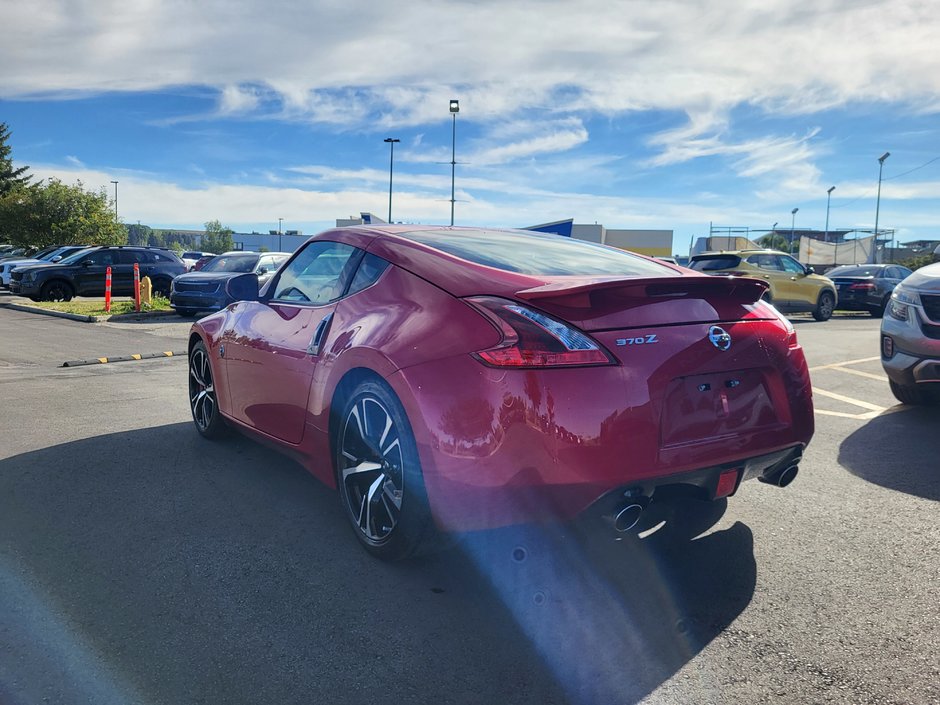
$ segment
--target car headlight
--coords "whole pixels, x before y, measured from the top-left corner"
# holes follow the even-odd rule
[[[920,305],[920,301],[918,293],[904,288],[903,285],[898,285],[892,294],[891,300],[887,308],[888,315],[896,320],[905,321],[909,320],[911,315],[909,311],[911,307]]]
[[[38,272],[32,271],[31,272],[27,272],[27,273],[24,278],[26,280],[30,282],[36,281],[36,280],[38,276]]]

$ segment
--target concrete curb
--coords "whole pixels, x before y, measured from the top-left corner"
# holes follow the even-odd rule
[[[164,351],[166,352],[154,353],[134,354],[129,356],[109,357],[68,361],[62,363],[61,367],[73,367],[102,364],[134,361],[163,358],[180,357],[185,359],[187,355],[185,352],[180,352]]]
[[[119,314],[99,316],[84,315],[58,311],[15,303],[0,303],[0,306],[13,310],[68,319],[80,322],[96,323],[109,321],[118,322],[124,321],[154,319],[178,316],[174,311],[133,312],[125,314]]]

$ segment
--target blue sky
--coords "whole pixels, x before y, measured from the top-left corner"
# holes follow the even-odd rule
[[[642,2],[615,0],[445,0],[375,3],[351,0],[306,3],[241,1],[36,0],[5,9],[6,37],[0,48],[0,120],[10,125],[15,160],[42,176],[114,190],[109,181],[118,179],[118,211],[124,222],[198,230],[210,218],[241,231],[299,228],[310,235],[362,210],[388,216],[389,136],[402,140],[395,148],[393,220],[445,224],[450,215],[451,98],[460,99],[456,144],[456,224],[522,226],[567,218],[614,227],[674,229],[674,250],[680,253],[712,224],[787,229],[796,206],[796,227],[825,228],[826,190],[833,185],[830,228],[872,228],[880,155],[886,152],[879,227],[896,229],[899,241],[940,238],[940,13],[935,3],[911,1],[766,0]]]

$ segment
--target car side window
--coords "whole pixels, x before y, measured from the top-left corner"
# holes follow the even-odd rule
[[[348,271],[351,258],[360,251],[356,248],[342,243],[326,241],[316,241],[309,244],[288,263],[280,273],[275,287],[274,300],[289,301],[317,304],[326,304],[341,297],[348,276]]]
[[[375,283],[389,265],[389,262],[371,253],[367,253],[361,261],[347,293],[349,295],[356,293]]]
[[[761,255],[753,255],[747,259],[747,262],[756,266],[761,269],[776,271],[780,271],[782,268],[778,261],[777,256],[763,254]]]
[[[84,258],[83,263],[88,262],[93,265],[98,266],[110,266],[116,264],[116,259],[112,250],[102,250],[90,254],[88,257]]]
[[[134,263],[143,264],[147,263],[150,261],[145,252],[138,250],[121,250],[117,261],[122,264],[128,264],[133,265]]]
[[[784,256],[778,256],[784,270],[789,273],[805,274],[806,272],[805,268],[797,261],[790,257]]]

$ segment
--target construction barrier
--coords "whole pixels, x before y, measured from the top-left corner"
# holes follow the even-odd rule
[[[134,265],[134,294],[135,312],[141,312],[140,286],[140,277],[139,264],[135,262]]]
[[[112,269],[109,265],[106,270],[105,291],[105,305],[104,307],[106,312],[111,312],[111,301],[112,279]]]

